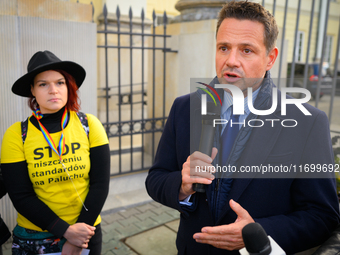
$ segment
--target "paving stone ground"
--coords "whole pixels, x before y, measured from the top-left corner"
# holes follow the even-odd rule
[[[175,239],[179,221],[179,212],[173,209],[164,206],[156,202],[150,202],[145,204],[139,205],[123,210],[112,210],[101,213],[102,219],[103,242],[102,249],[102,255],[127,255],[176,254]],[[11,243],[7,243],[2,246],[3,251],[3,255],[11,255]]]
[[[138,254],[142,255],[151,254],[176,254],[175,238],[178,227],[179,217],[179,212],[173,209],[164,206],[156,202],[148,203],[113,213],[102,213],[103,246],[102,253],[104,255],[121,255]]]

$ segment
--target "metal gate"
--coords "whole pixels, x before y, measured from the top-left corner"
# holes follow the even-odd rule
[[[328,22],[330,17],[330,10],[331,0],[319,1],[314,0],[310,1],[297,0],[293,2],[297,4],[296,13],[295,27],[287,26],[287,17],[290,0],[273,0],[271,4],[272,9],[271,12],[275,18],[275,12],[277,8],[277,2],[284,2],[284,6],[279,6],[284,9],[281,40],[281,48],[284,44],[286,31],[295,29],[294,37],[292,61],[288,66],[287,81],[285,85],[279,83],[285,80],[282,78],[281,71],[283,67],[283,50],[280,48],[280,56],[278,82],[278,87],[287,85],[289,87],[297,86],[309,89],[313,86],[315,91],[314,100],[315,98],[314,106],[320,109],[320,99],[324,92],[330,95],[328,114],[329,122],[331,123],[336,92],[340,95],[340,71],[338,71],[340,40],[340,21],[336,40],[334,35],[334,44],[336,41],[336,50],[335,54],[331,54],[331,49],[333,45],[329,45],[329,38],[327,35]],[[306,55],[304,58],[300,51],[299,43],[305,45],[301,38],[301,31],[299,31],[299,26],[302,9],[300,4],[310,2],[310,10],[309,25],[308,34]],[[314,51],[314,56],[310,56],[313,33],[317,39],[315,48],[321,47],[321,56],[317,56],[317,50]],[[324,73],[325,69],[325,63],[329,63],[333,62],[334,66],[328,69],[329,73]],[[319,28],[313,30],[313,24],[316,21],[321,24]],[[312,66],[316,71],[311,75],[309,72]],[[266,8],[267,1],[262,0],[262,5]],[[322,14],[324,17],[324,22],[320,22]],[[319,16],[314,12],[317,10],[319,11]],[[323,12],[320,11],[323,6]],[[326,109],[321,109],[326,112]],[[309,60],[312,59],[314,63]]]
[[[128,16],[121,15],[118,6],[115,15],[108,13],[104,4],[103,14],[104,18],[103,27],[96,32],[101,36],[101,41],[98,45],[99,73],[99,77],[98,98],[99,118],[105,128],[110,141],[111,155],[111,176],[140,171],[149,169],[153,161],[159,136],[163,130],[167,116],[165,111],[166,93],[165,85],[166,65],[166,55],[171,52],[176,52],[166,47],[166,39],[171,36],[166,34],[167,16],[165,12],[162,18],[163,34],[156,34],[157,17],[154,10],[152,21],[145,19],[144,9],[141,13],[140,19],[133,18],[131,7]],[[156,84],[156,61],[156,57],[163,57],[162,73],[157,75],[163,75],[163,84]],[[156,96],[162,98],[162,104],[156,106]],[[156,114],[156,109],[162,108],[162,114]]]

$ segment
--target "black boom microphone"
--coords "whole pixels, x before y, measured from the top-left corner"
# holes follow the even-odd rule
[[[263,228],[259,223],[248,223],[242,230],[242,236],[245,246],[246,247],[238,251],[242,255],[286,255],[285,251],[269,236],[267,234]]]
[[[265,231],[259,223],[250,223],[245,226],[242,230],[242,235],[245,246],[249,254],[265,255],[269,255],[270,254],[272,250],[269,239]]]
[[[208,101],[206,105],[207,107],[206,114],[202,116],[202,125],[200,142],[199,147],[199,151],[209,156],[210,157],[211,155],[213,146],[215,130],[214,123],[214,119],[220,119],[221,107],[218,103],[216,106],[214,102],[212,102]],[[205,192],[206,184],[194,183],[193,186],[193,190],[197,192],[203,193]]]

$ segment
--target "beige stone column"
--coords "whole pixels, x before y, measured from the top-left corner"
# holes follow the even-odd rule
[[[216,19],[219,11],[226,2],[225,0],[224,1],[212,0],[180,0],[176,3],[175,7],[177,10],[181,12],[181,14],[175,18],[175,21],[179,22],[188,21],[203,20],[212,19]]]

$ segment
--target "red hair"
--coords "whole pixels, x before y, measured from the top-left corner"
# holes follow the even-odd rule
[[[58,72],[64,76],[66,83],[66,84],[68,91],[68,99],[66,104],[66,108],[69,110],[78,112],[80,110],[80,106],[79,102],[80,100],[78,94],[78,87],[72,75],[63,70],[52,70]],[[34,96],[32,95],[31,95],[28,101],[28,103],[29,107],[33,110],[37,109],[39,106]]]

